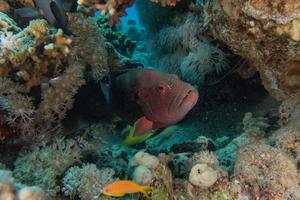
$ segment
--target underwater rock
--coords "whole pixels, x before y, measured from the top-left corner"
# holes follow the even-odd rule
[[[186,141],[180,144],[173,144],[170,149],[171,152],[175,153],[192,152],[192,153],[201,151],[206,150],[212,151],[216,150],[216,148],[214,142],[210,139],[204,136],[199,136],[196,140],[190,141]]]
[[[62,191],[66,196],[70,196],[72,198],[78,195],[82,200],[87,199],[94,200],[98,200],[109,199],[111,198],[102,196],[100,191],[104,186],[117,180],[114,176],[115,173],[113,169],[108,168],[98,169],[95,164],[85,164],[79,168],[78,166],[72,167],[67,171],[62,181],[63,183]]]
[[[0,0],[0,12],[4,13],[8,13],[10,10],[10,5],[4,0]]]
[[[101,168],[105,167],[108,168],[112,168],[114,169],[117,176],[124,176],[127,174],[130,163],[130,159],[134,157],[138,150],[122,145],[111,145],[113,146],[102,147],[100,151],[100,157],[97,162],[97,166]]]
[[[134,156],[130,161],[130,166],[136,166],[143,165],[149,168],[150,169],[154,169],[158,166],[160,162],[158,158],[150,154],[143,151],[139,151],[139,152],[134,155]]]
[[[31,187],[25,187],[21,189],[18,193],[18,200],[42,200],[47,198],[45,198],[45,194],[44,191],[39,187],[33,186]]]
[[[297,0],[275,0],[256,0],[237,1],[229,0],[220,0],[212,3],[204,9],[208,12],[207,16],[210,21],[209,26],[211,34],[216,38],[228,45],[236,54],[240,55],[257,68],[264,85],[271,95],[278,100],[284,100],[295,94],[300,93],[299,64],[300,50],[299,35],[300,31],[299,27],[300,13],[300,7]]]
[[[40,188],[35,186],[31,186],[31,187],[16,183],[12,175],[12,172],[8,170],[0,170],[0,199],[3,200],[42,200],[46,199],[44,191]]]
[[[243,183],[249,186],[248,188],[249,192],[253,195],[253,198],[264,199],[284,199],[284,196],[292,190],[299,187],[297,177],[297,170],[296,166],[294,162],[289,156],[277,149],[262,143],[248,145],[238,150],[238,157],[235,166],[234,175]]]
[[[154,179],[154,175],[152,171],[147,167],[143,165],[138,165],[134,170],[132,177],[133,181],[139,184],[144,185],[149,185],[152,181]]]
[[[211,139],[200,135],[198,139],[191,140],[185,133],[190,131],[192,132],[196,131],[191,128],[192,129],[184,129],[186,128],[179,126],[181,125],[173,125],[163,130],[160,134],[153,137],[147,140],[146,141],[146,145],[145,149],[149,152],[154,154],[165,153],[173,151],[174,153],[193,152],[197,152],[201,150],[208,150],[207,148],[215,149],[215,146]],[[194,135],[197,133],[193,134]]]

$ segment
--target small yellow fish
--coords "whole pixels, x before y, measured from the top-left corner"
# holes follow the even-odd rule
[[[147,191],[152,190],[152,187],[148,186],[142,186],[132,181],[128,180],[121,180],[109,184],[102,189],[101,192],[103,194],[109,196],[117,197],[121,197],[125,195],[126,194],[136,193],[140,192],[144,194],[146,197],[150,197],[147,195]]]

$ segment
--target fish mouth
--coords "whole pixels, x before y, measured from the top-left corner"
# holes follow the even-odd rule
[[[180,108],[186,105],[191,107],[191,108],[196,104],[198,97],[198,91],[194,88],[189,90],[188,90],[184,96],[183,96],[179,102],[179,106]]]

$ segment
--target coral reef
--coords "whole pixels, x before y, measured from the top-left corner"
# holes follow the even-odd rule
[[[69,169],[63,179],[63,186],[62,190],[65,195],[69,196],[73,199],[77,195],[82,199],[91,199],[89,200],[98,199],[111,199],[108,197],[103,197],[99,191],[105,186],[109,183],[116,181],[117,179],[113,177],[115,173],[113,169],[107,168],[102,169],[98,170],[95,164],[86,164],[80,167],[76,166]]]
[[[113,45],[113,46],[118,53],[122,55],[127,57],[131,57],[136,46],[136,43],[131,39],[127,38],[127,37],[124,33],[115,30],[115,27],[111,27],[107,24],[109,19],[107,18],[109,17],[100,17],[97,19],[97,23],[99,27],[101,34],[105,37],[106,41]]]
[[[105,40],[102,34],[100,29],[98,28],[96,19],[89,17],[85,18],[82,14],[76,13],[69,13],[69,25],[70,29],[77,37],[73,38],[73,46],[71,54],[75,57],[78,61],[90,66],[91,68],[91,75],[94,80],[100,80],[106,75],[107,75],[109,70],[108,65],[108,55],[107,51],[105,47]]]
[[[297,0],[288,0],[280,1],[262,0],[256,1],[250,0],[242,1],[223,0],[211,2],[210,6],[206,7],[207,15],[210,19],[209,28],[212,35],[229,46],[236,54],[240,55],[251,63],[258,71],[265,87],[270,93],[274,97],[279,100],[284,100],[289,98],[289,96],[299,93],[299,51],[300,47],[299,42],[299,4]]]
[[[132,174],[133,180],[134,180],[138,183],[142,184],[143,185],[150,185],[155,178],[155,174],[154,173],[155,169],[159,166],[160,162],[158,158],[145,152],[141,151],[137,153],[136,153],[130,161],[129,166],[131,167],[135,167],[134,169],[133,176]]]
[[[16,183],[15,180],[12,175],[12,172],[8,170],[0,170],[0,199],[3,200],[42,200],[46,199],[44,191],[40,188],[35,186],[26,186],[19,183]]]
[[[134,0],[106,0],[103,2],[99,0],[93,1],[95,0],[78,0],[78,11],[80,11],[89,15],[93,15],[97,10],[101,10],[101,15],[104,16],[109,13],[109,21],[108,21],[111,26],[115,24],[120,24],[121,22],[119,18],[127,15],[126,10],[126,8],[132,6],[134,2]],[[150,0],[155,3],[159,3],[163,6],[174,6],[181,0]]]
[[[49,137],[51,133],[58,133],[62,131],[62,126],[61,122],[66,116],[67,111],[73,107],[74,97],[80,87],[86,83],[86,79],[90,77],[94,80],[101,80],[108,72],[108,58],[104,39],[100,33],[96,21],[91,18],[85,18],[79,14],[70,14],[69,21],[70,27],[73,33],[79,35],[75,37],[67,36],[60,30],[56,30],[48,25],[45,20],[32,20],[27,28],[22,30],[17,26],[13,19],[2,13],[0,15],[0,60],[1,88],[0,92],[1,100],[1,127],[3,127],[1,133],[1,141],[5,140],[19,133],[26,139],[33,140],[27,135],[40,135],[34,139],[41,139],[45,137]],[[89,77],[84,76],[89,73]]]
[[[269,146],[265,144],[252,144],[244,147],[238,150],[238,155],[235,167],[235,174],[241,182],[248,186],[248,188],[254,199],[283,199],[287,192],[288,193],[293,189],[298,187],[297,182],[297,169],[295,163],[286,154],[275,148]]]
[[[165,27],[158,32],[154,38],[151,46],[153,50],[156,61],[155,66],[162,70],[172,73],[176,73],[188,82],[195,84],[203,83],[208,75],[212,74],[221,75],[228,67],[226,53],[217,46],[211,43],[208,37],[204,36],[204,32],[206,31],[206,26],[202,17],[189,12],[184,18],[185,20],[180,24],[173,23],[174,25]]]
[[[37,146],[31,151],[23,153],[15,162],[15,168],[13,171],[14,177],[19,181],[23,183],[36,185],[42,188],[46,193],[47,197],[54,197],[61,189],[58,183],[59,177],[63,175],[68,168],[76,163],[80,162],[81,152],[82,150],[74,140],[64,140],[64,138],[53,140],[53,144],[49,145],[45,144],[45,143],[40,146]]]

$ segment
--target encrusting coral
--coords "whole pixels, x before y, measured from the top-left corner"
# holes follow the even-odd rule
[[[239,181],[249,186],[249,191],[252,195],[254,199],[284,199],[284,196],[292,190],[298,187],[297,182],[297,169],[295,163],[284,153],[277,149],[272,147],[265,144],[252,144],[244,147],[238,150],[238,155],[235,167],[235,176],[237,176]]]
[[[300,30],[299,25],[300,16],[299,15],[300,6],[298,0],[248,0],[244,1],[224,0],[213,1],[206,8],[206,13],[210,20],[209,28],[212,35],[230,47],[236,54],[240,55],[252,64],[258,71],[265,87],[270,93],[274,97],[279,100],[283,100],[287,99],[291,96],[300,92],[299,71],[299,52],[300,48],[299,37]]]

